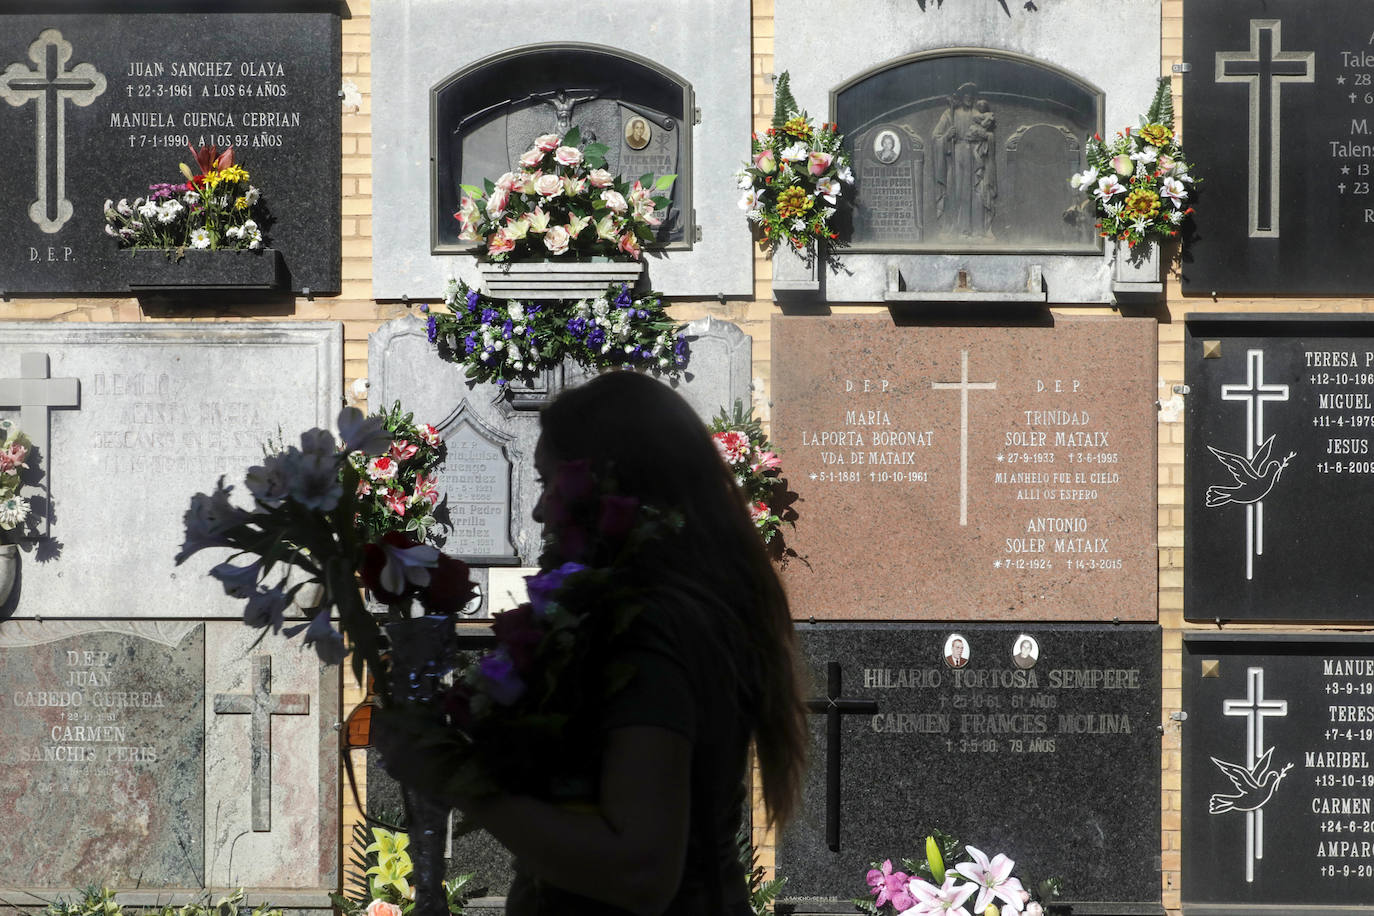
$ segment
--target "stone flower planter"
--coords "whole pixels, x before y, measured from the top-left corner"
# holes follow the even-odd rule
[[[584,299],[600,295],[612,284],[625,283],[633,287],[643,272],[643,261],[601,261],[583,262],[550,260],[478,264],[488,294],[494,298],[539,300],[556,299]]]
[[[125,275],[130,290],[136,292],[214,290],[271,290],[283,287],[284,272],[280,251],[265,247],[259,250],[203,250],[187,249],[180,258],[164,251],[137,249],[128,254],[122,253]]]
[[[4,603],[9,597],[15,583],[18,571],[20,555],[16,544],[2,544],[0,548],[0,604]]]
[[[1123,241],[1116,241],[1113,259],[1113,291],[1118,294],[1158,294],[1163,292],[1162,274],[1163,266],[1160,242],[1152,239],[1138,244],[1133,248]]]

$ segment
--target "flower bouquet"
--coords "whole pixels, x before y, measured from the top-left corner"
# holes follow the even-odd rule
[[[433,425],[415,423],[410,412],[403,413],[399,401],[381,415],[383,427],[393,438],[385,454],[368,457],[361,451],[350,452],[349,461],[357,478],[357,525],[363,540],[375,541],[391,531],[405,532],[421,543],[435,522],[433,511],[439,500],[435,469],[443,461],[444,445]]]
[[[393,832],[378,827],[370,829],[371,843],[365,846],[367,835],[360,825],[355,828],[354,866],[363,876],[351,878],[353,896],[330,892],[330,898],[345,916],[409,916],[415,908],[415,890],[408,879],[415,872],[409,851],[409,838],[406,832]],[[472,876],[470,872],[442,884],[448,912],[460,915],[470,896]],[[361,846],[361,860],[357,855]]]
[[[326,663],[340,663],[346,655],[345,633],[352,648],[354,673],[363,684],[367,668],[384,703],[390,699],[379,626],[361,600],[360,584],[387,605],[390,620],[408,620],[413,599],[431,612],[456,612],[470,600],[474,590],[465,564],[411,538],[384,517],[365,518],[367,495],[360,494],[364,470],[382,458],[391,459],[396,440],[385,424],[399,412],[365,418],[356,408],[346,408],[337,418],[342,442],[337,447],[331,431],[315,428],[302,434],[300,447],[290,446],[265,456],[263,464],[248,469],[245,482],[253,507],[247,510],[229,500],[233,489],[220,478],[212,494],[196,493],[185,516],[186,539],[175,560],[178,565],[205,548],[228,548],[231,557],[209,570],[230,596],[245,600],[244,619],[248,625],[294,635],[304,630],[304,639]],[[301,589],[311,585],[322,586],[323,596],[305,624],[283,627],[285,611]],[[331,624],[331,613],[337,610],[341,632]],[[277,568],[282,570],[275,584],[267,585]],[[232,561],[244,557],[255,559],[241,566]]]
[[[1187,204],[1197,180],[1190,173],[1190,167],[1174,132],[1174,119],[1169,79],[1161,77],[1152,104],[1135,131],[1128,127],[1108,143],[1097,134],[1086,142],[1087,169],[1071,177],[1071,185],[1089,195],[1083,206],[1091,206],[1101,236],[1126,242],[1132,247],[1152,237],[1177,237],[1181,223],[1194,210]]]
[[[741,400],[736,400],[731,414],[723,408],[710,425],[713,442],[747,499],[750,515],[765,543],[769,543],[781,528],[781,519],[772,507],[778,488],[781,462],[763,431],[760,422],[753,417],[752,407],[746,410]]]
[[[180,167],[186,180],[182,182],[152,184],[147,195],[118,201],[106,200],[104,205],[105,233],[118,240],[120,248],[165,250],[181,253],[187,249],[228,250],[259,250],[265,245],[262,225],[265,220],[264,205],[259,190],[250,183],[249,173],[236,163],[232,147],[220,152],[214,146],[198,148],[191,146],[198,172],[183,162]]]
[[[1020,913],[1024,916],[1041,916],[1058,908],[1051,902],[1061,894],[1061,883],[1056,877],[1040,882],[1038,898],[1024,888],[1021,881],[1012,875],[1015,862],[1000,853],[991,858],[974,846],[963,846],[949,834],[936,830],[926,839],[924,860],[902,859],[902,870],[895,870],[890,859],[873,865],[866,877],[872,899],[860,898],[853,901],[859,911],[875,916],[906,914],[910,916],[1000,916],[1005,913]],[[958,859],[961,845],[967,859],[947,868],[945,863]]]
[[[27,468],[26,460],[32,445],[28,437],[9,419],[0,419],[0,530],[11,531],[20,526],[27,520],[30,510],[29,501],[19,495],[23,482],[20,473]]]
[[[654,177],[647,173],[632,183],[606,170],[607,145],[599,143],[582,144],[580,129],[575,126],[564,135],[548,134],[536,138],[534,146],[520,156],[514,169],[495,180],[486,179],[482,188],[463,184],[459,211],[454,215],[461,225],[460,240],[485,242],[487,257],[494,262],[552,258],[581,259],[601,255],[639,260],[643,245],[654,242],[654,231],[662,222],[656,214],[670,204],[669,197],[655,194],[670,189],[676,175]]]
[[[738,203],[749,221],[761,228],[760,245],[771,253],[784,243],[805,254],[808,260],[815,258],[818,241],[839,239],[829,225],[845,187],[855,180],[836,124],[823,124],[817,129],[804,112],[799,111],[789,89],[789,75],[785,72],[776,80],[774,121],[763,138],[752,134],[752,161],[736,176],[743,194]]]
[[[480,797],[502,789],[562,802],[583,802],[596,796],[597,720],[607,699],[628,682],[634,671],[613,661],[620,642],[648,596],[626,571],[640,550],[681,525],[681,519],[618,494],[611,483],[598,484],[585,460],[560,463],[546,486],[543,501],[545,544],[538,574],[527,578],[529,601],[492,618],[496,645],[463,665],[447,695],[443,722],[419,709],[388,714],[381,750],[388,766],[437,797]]]
[[[524,302],[486,297],[457,280],[451,282],[445,297],[446,312],[422,306],[427,315],[427,335],[443,358],[465,365],[470,380],[503,384],[512,379],[529,379],[540,370],[560,365],[568,356],[587,368],[633,367],[675,374],[687,362],[687,343],[678,325],[669,319],[656,293],[635,299],[625,285],[609,288],[599,297],[571,302]]]

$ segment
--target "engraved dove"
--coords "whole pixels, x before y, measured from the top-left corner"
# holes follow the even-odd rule
[[[1209,446],[1208,450],[1225,466],[1236,482],[1236,486],[1209,486],[1206,493],[1206,507],[1216,507],[1232,503],[1244,504],[1255,503],[1267,496],[1296,452],[1291,452],[1281,462],[1270,458],[1274,438],[1272,434],[1250,459]]]
[[[1235,795],[1213,794],[1209,801],[1209,813],[1216,814],[1232,811],[1253,811],[1259,809],[1269,801],[1281,780],[1294,765],[1290,762],[1280,772],[1270,768],[1270,759],[1274,748],[1268,748],[1251,769],[1211,757],[1211,759],[1230,780],[1239,792]]]

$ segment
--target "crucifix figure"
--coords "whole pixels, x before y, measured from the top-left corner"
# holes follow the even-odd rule
[[[1276,19],[1250,20],[1250,45],[1247,51],[1216,52],[1215,83],[1248,83],[1249,125],[1249,182],[1248,189],[1249,237],[1279,238],[1281,90],[1284,82],[1315,83],[1315,51],[1281,51],[1281,21]]]
[[[66,199],[65,176],[65,102],[87,107],[106,90],[106,79],[91,63],[81,63],[69,70],[65,68],[73,55],[73,49],[57,29],[47,29],[29,46],[28,55],[36,67],[29,69],[21,62],[11,63],[0,75],[0,96],[13,107],[21,107],[34,100],[36,108],[36,198],[27,211],[30,218],[44,233],[56,233],[73,215],[73,204]]]
[[[1243,384],[1228,384],[1221,387],[1221,400],[1246,402],[1246,430],[1245,457],[1253,460],[1256,448],[1264,443],[1264,405],[1266,401],[1287,401],[1289,397],[1289,386],[1264,382],[1264,352],[1259,349],[1247,350],[1247,378]],[[1263,500],[1246,505],[1246,525],[1247,555],[1246,578],[1252,580],[1254,558],[1263,554]]]
[[[305,694],[289,694],[271,695],[271,660],[269,656],[254,656],[253,694],[216,694],[213,700],[215,714],[250,714],[251,771],[250,775],[252,831],[266,832],[271,830],[271,715],[307,715],[309,711],[309,696]]]
[[[0,379],[0,406],[20,408],[19,429],[29,437],[37,454],[42,486],[48,493],[49,509],[51,505],[50,411],[55,408],[80,408],[80,383],[78,378],[49,378],[49,356],[44,353],[31,352],[20,355],[20,377]],[[37,535],[47,536],[50,512],[44,512],[36,524]]]
[[[961,349],[961,377],[959,382],[932,382],[932,388],[938,390],[959,390],[961,397],[960,442],[960,526],[967,526],[968,458],[968,428],[969,390],[993,390],[997,388],[996,382],[969,382],[969,351]]]
[[[839,662],[832,661],[827,663],[827,689],[825,697],[809,699],[806,704],[809,712],[826,714],[827,737],[826,750],[826,839],[829,850],[839,851],[839,818],[841,795],[841,716],[848,713],[876,713],[879,708],[875,701],[852,698],[844,698],[841,694],[841,668]]]
[[[1247,668],[1247,698],[1223,700],[1223,716],[1245,717],[1247,725],[1246,748],[1246,769],[1253,769],[1257,760],[1264,752],[1264,728],[1263,721],[1265,717],[1287,717],[1288,705],[1286,701],[1264,699],[1264,669],[1257,667]],[[1246,811],[1246,882],[1253,882],[1255,860],[1263,858],[1263,809]]]

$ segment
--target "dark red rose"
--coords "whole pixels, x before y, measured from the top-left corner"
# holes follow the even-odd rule
[[[458,681],[447,690],[443,698],[443,707],[451,723],[461,729],[471,729],[472,723],[471,700],[473,696],[473,690],[468,684],[462,681]]]
[[[517,672],[527,671],[533,662],[535,651],[544,634],[543,630],[537,623],[532,606],[527,602],[513,609],[495,615],[492,620],[492,628],[497,640],[506,650]]]
[[[611,539],[623,538],[633,529],[640,503],[637,497],[609,494],[601,497],[598,530],[602,536]]]
[[[456,613],[469,603],[477,590],[471,579],[468,565],[459,559],[440,552],[435,569],[430,570],[430,584],[420,591],[420,601],[426,610],[435,613]]]

